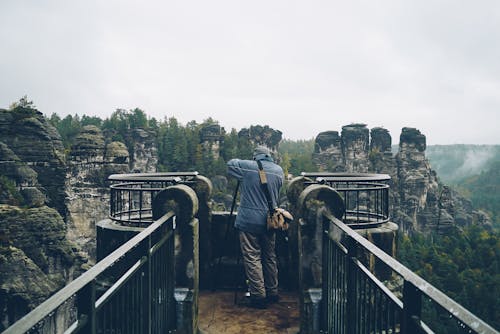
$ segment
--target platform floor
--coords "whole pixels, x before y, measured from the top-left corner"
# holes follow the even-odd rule
[[[228,291],[216,292],[204,291],[200,291],[199,304],[199,329],[202,334],[295,334],[299,332],[299,306],[297,293],[283,292],[280,293],[280,299],[279,303],[269,305],[267,309],[255,309],[245,306],[245,298],[243,292],[238,293],[237,304],[234,304],[234,292]]]

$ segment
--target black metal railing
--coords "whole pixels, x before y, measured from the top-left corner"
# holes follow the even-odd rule
[[[3,334],[24,333],[166,333],[176,328],[176,314],[174,294],[175,283],[174,272],[174,238],[175,214],[171,211],[164,215],[68,285],[40,305],[6,330]],[[117,272],[113,267],[126,268]]]
[[[321,303],[320,328],[323,333],[498,333],[490,326],[377,247],[325,210],[323,217],[323,247]],[[383,264],[393,272],[391,283],[395,288],[388,289],[389,283],[380,281],[366,266],[367,255]]]
[[[387,183],[391,178],[388,174],[333,173],[320,172],[316,173],[309,173],[303,172],[302,176],[311,180],[308,184],[326,184],[340,193],[344,201],[345,207],[344,215],[342,219],[344,223],[355,229],[362,228],[376,227],[390,220],[389,209],[389,186]]]
[[[108,179],[112,184],[110,186],[110,209],[109,218],[123,225],[132,226],[145,226],[151,224],[153,220],[151,206],[152,200],[158,192],[170,186],[178,184],[187,184],[192,183],[198,172],[169,172],[167,173],[145,173],[123,174],[114,174],[109,176]]]

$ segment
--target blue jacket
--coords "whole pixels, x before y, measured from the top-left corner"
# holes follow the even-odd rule
[[[227,163],[229,175],[237,178],[240,182],[240,191],[241,189],[240,203],[234,226],[241,231],[259,234],[263,233],[267,230],[266,221],[268,206],[265,195],[261,186],[258,172],[259,170],[257,162],[252,160],[248,160],[232,159]],[[278,207],[278,202],[280,189],[283,183],[284,176],[282,168],[273,162],[271,158],[260,158],[266,175],[269,189],[273,203],[273,207]]]

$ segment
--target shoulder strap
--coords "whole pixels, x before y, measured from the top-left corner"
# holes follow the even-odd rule
[[[267,182],[267,178],[265,172],[264,172],[262,164],[260,160],[256,160],[259,168],[259,177],[261,185],[261,187],[266,197],[268,205],[269,211],[273,213],[274,209],[272,201]]]

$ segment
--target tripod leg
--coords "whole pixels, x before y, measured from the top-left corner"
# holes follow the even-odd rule
[[[240,251],[239,249],[237,252],[237,258],[235,272],[235,280],[234,278],[235,283],[237,282],[238,274],[238,269],[240,261],[241,256]],[[238,284],[235,284],[234,297],[234,303],[236,306],[237,302]]]
[[[222,255],[223,245],[227,243],[228,239],[231,221],[236,203],[237,194],[239,189],[240,183],[240,181],[238,181],[234,192],[233,199],[229,216],[228,216],[225,234],[224,238],[224,242],[219,244],[218,251],[218,262],[215,268],[212,279],[212,291],[215,291],[216,284],[219,274],[222,257]]]

